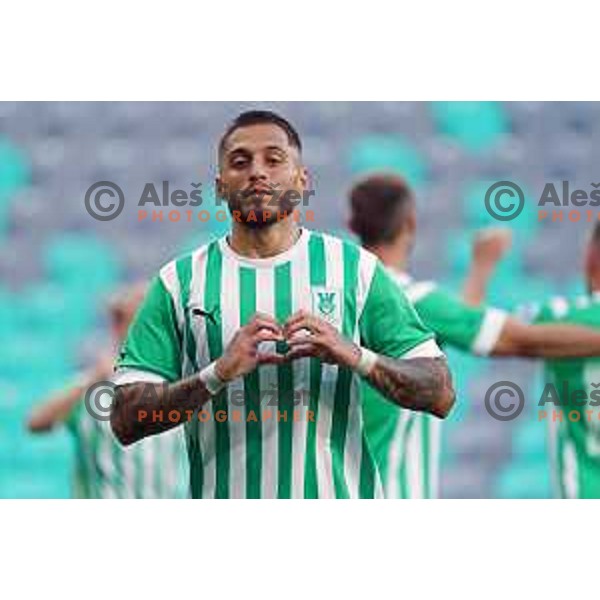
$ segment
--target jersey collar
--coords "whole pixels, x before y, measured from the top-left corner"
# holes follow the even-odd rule
[[[255,267],[273,267],[291,260],[301,252],[302,248],[306,248],[311,233],[308,229],[300,227],[300,235],[297,241],[286,251],[274,256],[266,258],[251,258],[240,255],[232,249],[227,239],[228,234],[219,239],[219,247],[224,256],[240,263]]]

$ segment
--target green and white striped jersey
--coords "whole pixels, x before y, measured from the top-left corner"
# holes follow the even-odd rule
[[[600,357],[594,358],[578,358],[545,360],[544,396],[545,402],[539,409],[547,412],[545,420],[549,423],[551,463],[557,495],[564,498],[600,498],[600,388]],[[544,303],[527,305],[519,311],[519,316],[535,323],[567,323],[590,327],[600,327],[600,292],[574,298],[555,297]]]
[[[439,469],[441,421],[430,415],[400,409],[387,401],[372,388],[365,384],[365,399],[363,407],[366,432],[378,467],[381,471],[386,498],[437,498],[439,493]],[[488,355],[497,341],[507,316],[503,311],[489,308],[475,308],[467,305],[455,296],[441,289],[433,282],[415,281],[406,274],[390,271],[399,287],[413,304],[421,320],[436,336],[439,344],[448,344],[479,355]]]
[[[143,380],[172,382],[193,373],[219,358],[237,330],[258,311],[272,315],[281,324],[301,308],[329,321],[347,337],[381,354],[398,358],[416,349],[438,348],[403,294],[374,256],[350,242],[302,228],[299,240],[287,251],[268,259],[251,259],[235,254],[225,236],[163,267],[152,285],[131,327],[117,366],[117,384]],[[185,423],[191,472],[191,491],[193,498],[369,498],[382,496],[381,481],[363,430],[358,377],[349,369],[304,357],[283,365],[263,365],[244,377],[236,379]],[[285,351],[278,344],[266,343],[264,350]]]
[[[185,459],[185,442],[181,431],[172,431],[163,436],[146,439],[127,447],[121,446],[115,438],[109,423],[95,419],[86,409],[83,398],[72,410],[66,421],[66,426],[74,437],[75,443],[75,461],[74,496],[78,498],[154,498],[175,499],[189,497],[189,479],[188,466]]]

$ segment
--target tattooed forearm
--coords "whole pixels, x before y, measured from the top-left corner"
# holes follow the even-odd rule
[[[367,378],[369,382],[391,401],[404,408],[419,411],[425,411],[442,418],[446,417],[455,402],[455,394],[449,370],[445,358],[441,357],[429,358],[418,358],[403,360],[379,356],[376,363]]]
[[[145,437],[165,431],[177,426],[185,421],[185,412],[191,413],[212,398],[197,374],[173,384],[134,383],[117,387],[111,413],[111,425],[116,438],[124,445],[129,445]],[[168,416],[173,411],[181,413],[181,418],[176,419],[176,415]]]

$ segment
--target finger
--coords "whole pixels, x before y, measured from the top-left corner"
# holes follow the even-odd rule
[[[295,337],[286,339],[287,345],[291,348],[297,348],[306,345],[316,346],[317,347],[322,345],[325,340],[324,340],[323,336],[319,335],[307,334],[309,335],[296,335]]]
[[[503,231],[502,236],[502,241],[503,243],[505,248],[508,249],[512,244],[513,238],[513,234],[512,230],[507,228],[507,229]]]
[[[298,358],[307,357],[316,357],[318,354],[318,349],[315,345],[308,343],[304,343],[296,346],[285,354],[285,358],[288,360],[293,360]]]
[[[303,351],[312,352],[317,352],[319,348],[315,345],[311,343],[303,343],[301,344],[296,344],[295,346],[291,347],[288,353],[291,352],[305,352]]]
[[[302,329],[307,330],[311,333],[319,333],[321,325],[315,317],[311,315],[307,315],[302,318],[296,321],[291,325],[284,327],[284,332],[285,336],[289,339],[296,334]]]
[[[277,325],[279,325],[277,321],[273,316],[263,312],[257,312],[252,315],[250,322],[257,320],[274,323],[272,324]]]
[[[253,344],[256,345],[260,344],[262,342],[266,342],[270,341],[275,342],[283,341],[285,339],[281,333],[275,333],[270,330],[263,328],[258,331],[251,336]]]
[[[302,343],[313,340],[314,334],[307,329],[303,328],[297,331],[285,336],[285,340],[287,344],[294,343],[298,343],[298,342]]]
[[[272,320],[258,318],[251,322],[248,326],[251,331],[257,331],[261,329],[268,329],[272,331],[283,333],[283,328],[277,323]]]
[[[289,317],[284,325],[284,328],[288,327],[305,318],[311,315],[310,314],[310,313],[305,310],[302,309],[293,314]]]
[[[270,331],[275,334],[280,336],[279,339],[283,339],[283,330],[281,326],[273,319],[265,319],[258,317],[249,322],[247,326],[249,334],[253,335],[262,330],[266,330]]]
[[[288,360],[286,356],[281,354],[264,352],[257,355],[257,360],[258,364],[282,364]]]
[[[505,244],[511,242],[512,238],[512,229],[505,227],[488,227],[480,230],[476,235],[476,240],[486,241],[491,240],[495,241],[497,240]]]

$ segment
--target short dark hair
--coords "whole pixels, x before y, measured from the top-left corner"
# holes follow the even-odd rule
[[[369,176],[355,184],[350,193],[351,216],[350,221],[350,228],[359,238],[363,245],[369,247],[394,241],[406,222],[406,218],[414,206],[414,197],[410,188],[404,179],[395,175],[382,173]]]
[[[271,111],[259,110],[251,110],[239,114],[228,126],[219,143],[218,150],[219,159],[221,158],[225,144],[230,135],[239,128],[260,124],[272,124],[281,128],[287,135],[290,145],[296,148],[301,154],[302,148],[300,137],[297,131],[287,119]]]

